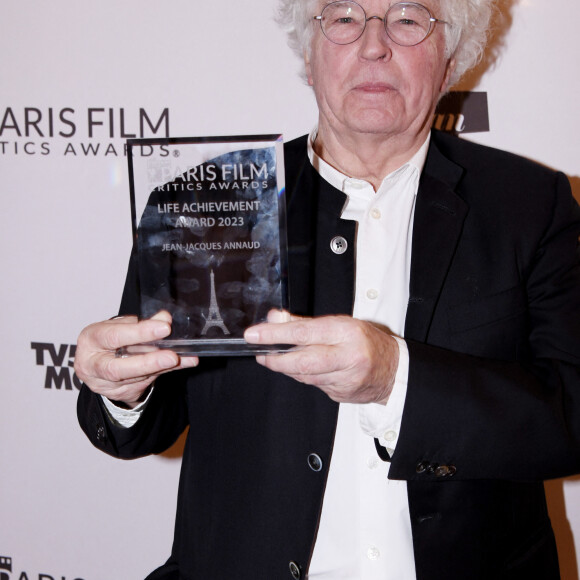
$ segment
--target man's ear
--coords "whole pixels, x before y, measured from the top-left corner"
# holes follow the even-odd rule
[[[455,70],[456,66],[456,62],[455,58],[451,58],[448,62],[446,68],[445,75],[440,88],[440,94],[442,95],[446,93],[449,87],[449,82],[452,75]]]
[[[313,80],[312,76],[311,67],[310,56],[307,50],[305,50],[303,54],[306,75],[307,81],[309,86],[313,86]]]

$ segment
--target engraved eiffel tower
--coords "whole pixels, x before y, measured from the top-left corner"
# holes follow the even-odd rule
[[[219,327],[225,335],[229,335],[230,333],[225,324],[221,316],[217,302],[215,290],[215,284],[213,269],[210,270],[211,286],[211,293],[210,304],[207,316],[203,315],[206,321],[203,329],[201,333],[202,336],[206,335],[209,329],[213,327]]]

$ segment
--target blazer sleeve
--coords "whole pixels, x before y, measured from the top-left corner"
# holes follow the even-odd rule
[[[186,398],[186,387],[188,371],[175,371],[162,375],[157,379],[155,388],[141,417],[133,427],[127,428],[121,426],[112,420],[100,397],[83,384],[77,402],[77,416],[81,427],[91,442],[99,449],[113,456],[128,459],[139,457],[154,453],[161,453],[170,447],[188,425]],[[138,312],[137,297],[137,283],[135,253],[131,256],[119,314],[134,314]]]
[[[566,476],[580,471],[580,257],[578,247],[580,228],[580,209],[572,197],[567,179],[560,173],[555,179],[552,210],[544,219],[540,236],[528,263],[520,266],[522,282],[519,293],[523,295],[521,312],[507,310],[505,320],[492,319],[494,332],[488,342],[514,334],[514,355],[503,356],[500,345],[488,344],[481,350],[474,347],[472,352],[458,352],[442,340],[436,345],[407,340],[410,357],[409,383],[400,436],[390,470],[390,478],[423,481],[452,481],[460,479],[488,479],[537,480]],[[480,327],[473,330],[481,342],[487,340],[484,315]],[[501,353],[496,357],[486,356],[495,348]],[[504,252],[515,252],[513,248],[504,248]]]
[[[187,426],[188,422],[183,385],[177,371],[160,378],[142,415],[133,427],[126,428],[119,425],[111,419],[99,395],[92,392],[86,385],[82,385],[77,404],[77,412],[79,424],[93,445],[112,456],[127,459],[131,459],[155,453],[162,453],[172,445]]]

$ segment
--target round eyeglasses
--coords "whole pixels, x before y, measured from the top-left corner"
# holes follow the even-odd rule
[[[327,39],[336,44],[343,45],[353,43],[361,37],[369,20],[377,19],[382,21],[388,37],[397,44],[403,46],[414,46],[420,43],[428,37],[436,23],[449,24],[444,21],[433,17],[428,9],[423,5],[412,2],[401,2],[391,5],[383,18],[379,16],[367,16],[363,7],[351,0],[338,0],[326,5],[319,16],[313,16],[314,20],[318,20],[323,33]]]

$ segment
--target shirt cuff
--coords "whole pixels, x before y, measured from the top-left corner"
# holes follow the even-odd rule
[[[395,450],[400,430],[407,390],[408,381],[409,359],[408,349],[405,341],[398,337],[394,337],[399,347],[399,360],[393,388],[388,401],[385,405],[373,403],[359,406],[359,420],[361,428],[365,434],[377,439],[382,446],[386,448],[391,457]]]
[[[141,403],[132,409],[124,409],[117,406],[109,399],[101,395],[101,397],[111,421],[115,424],[122,427],[129,428],[135,425],[141,416],[151,396],[153,388],[151,388],[145,400]]]

